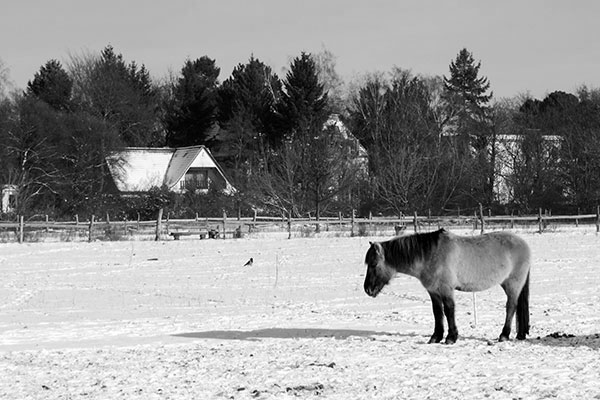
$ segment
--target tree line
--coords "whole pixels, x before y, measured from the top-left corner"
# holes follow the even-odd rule
[[[465,48],[450,62],[447,76],[423,76],[404,69],[365,74],[346,86],[335,70],[335,56],[326,50],[316,54],[302,53],[291,60],[284,77],[279,77],[270,67],[252,55],[247,62],[238,64],[226,80],[219,82],[220,68],[209,56],[186,60],[178,73],[159,80],[152,77],[144,65],[127,60],[110,45],[97,54],[73,55],[65,66],[53,58],[40,67],[22,92],[7,94],[5,73],[0,75],[0,184],[15,184],[19,189],[15,213],[61,215],[116,213],[151,212],[164,205],[175,215],[228,211],[229,215],[250,213],[252,209],[287,216],[318,216],[357,209],[361,215],[397,215],[416,211],[442,214],[459,209],[468,212],[482,205],[501,212],[532,212],[540,208],[564,212],[592,209],[600,199],[600,91],[581,86],[575,94],[554,91],[541,100],[525,96],[495,101],[489,80],[480,73],[481,63]],[[178,196],[160,188],[125,201],[111,191],[111,178],[104,158],[124,147],[179,147],[205,144],[213,153],[238,191],[229,197],[211,191],[207,196],[191,192]]]

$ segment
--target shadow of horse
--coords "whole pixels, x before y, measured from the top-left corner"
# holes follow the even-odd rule
[[[576,335],[560,332],[556,332],[543,337],[531,338],[527,341],[532,344],[554,347],[587,347],[596,350],[600,349],[600,333],[584,335]]]
[[[268,328],[248,331],[234,330],[221,330],[181,333],[172,335],[176,337],[202,339],[241,340],[248,340],[253,341],[266,338],[285,339],[302,339],[333,338],[339,340],[345,340],[351,337],[373,338],[376,336],[405,337],[411,337],[415,334],[402,334],[365,330],[343,329],[302,328],[301,328]]]

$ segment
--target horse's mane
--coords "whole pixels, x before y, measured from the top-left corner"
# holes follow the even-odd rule
[[[447,233],[444,229],[440,229],[432,232],[397,237],[388,241],[381,243],[384,252],[386,263],[392,266],[400,266],[414,263],[414,262],[426,259],[438,245],[441,236]]]

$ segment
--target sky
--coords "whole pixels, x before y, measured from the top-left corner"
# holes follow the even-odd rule
[[[177,75],[186,60],[209,56],[221,68],[220,81],[227,79],[234,67],[253,56],[268,65],[283,79],[291,61],[303,52],[317,53],[327,49],[336,57],[336,71],[348,83],[367,73],[391,71],[393,67],[409,69],[415,74],[449,76],[449,63],[466,47],[481,64],[480,76],[488,77],[495,99],[526,94],[541,99],[547,94],[557,90],[572,92],[584,84],[591,88],[600,88],[600,46],[596,43],[600,35],[600,2],[595,0],[560,1],[556,0],[439,0],[368,0],[151,0],[5,0],[0,11],[0,60],[14,87],[23,90],[42,65],[52,58],[66,66],[73,57],[91,53],[97,54],[109,44],[129,62],[145,65],[155,79],[161,79],[171,74]]]

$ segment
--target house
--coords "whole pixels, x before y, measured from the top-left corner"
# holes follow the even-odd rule
[[[500,204],[508,204],[514,197],[514,175],[516,166],[523,163],[523,156],[521,148],[525,136],[521,134],[503,134],[496,137],[496,157],[495,161],[496,179],[494,185],[494,191]],[[563,138],[557,135],[542,135],[542,149],[544,157],[548,157],[552,152],[560,148]]]
[[[352,164],[358,167],[359,171],[364,174],[368,174],[368,152],[360,143],[358,139],[354,136],[343,122],[338,114],[331,114],[325,123],[323,128],[335,127],[337,132],[341,138],[352,143],[353,151],[353,157]]]
[[[3,213],[9,213],[13,212],[16,206],[17,186],[8,184],[6,185],[2,185],[0,189],[1,208],[0,211]]]
[[[169,190],[180,193],[190,189],[198,192],[207,192],[210,186],[218,188],[229,194],[233,193],[235,190],[226,177],[223,171],[206,146],[192,146],[179,148],[126,148],[110,155],[106,160],[117,191],[122,194],[144,192],[154,187],[166,186]]]

